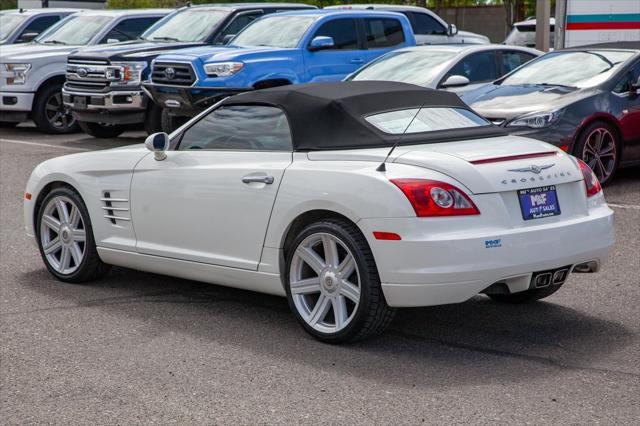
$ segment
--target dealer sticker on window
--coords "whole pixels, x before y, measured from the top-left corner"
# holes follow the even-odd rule
[[[538,219],[561,214],[561,212],[557,196],[555,185],[550,185],[537,188],[523,189],[518,191],[519,200],[522,214],[524,220]]]

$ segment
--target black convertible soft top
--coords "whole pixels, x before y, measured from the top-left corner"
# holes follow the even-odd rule
[[[390,146],[397,142],[400,136],[383,132],[365,120],[366,116],[377,113],[420,107],[450,107],[471,110],[455,93],[430,89],[406,83],[379,81],[349,81],[332,83],[315,83],[292,86],[284,86],[248,92],[231,97],[223,101],[222,105],[265,105],[279,107],[284,111],[290,122],[294,150],[303,151],[366,148]],[[401,140],[400,145],[411,144],[432,143],[507,135],[505,131],[496,126],[489,124],[485,126],[407,134]]]

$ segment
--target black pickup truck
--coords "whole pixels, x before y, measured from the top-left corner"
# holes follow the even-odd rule
[[[119,136],[129,125],[143,124],[148,134],[162,130],[162,118],[161,109],[155,105],[143,91],[141,82],[147,79],[151,68],[151,62],[159,55],[166,51],[205,45],[221,45],[254,20],[264,15],[283,11],[315,8],[308,5],[292,3],[241,3],[218,5],[201,5],[181,8],[161,20],[141,35],[140,40],[115,44],[82,50],[69,56],[67,63],[66,82],[63,89],[63,102],[72,112],[84,132],[95,137],[104,138]]]

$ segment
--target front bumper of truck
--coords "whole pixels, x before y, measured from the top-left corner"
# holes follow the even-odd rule
[[[149,100],[142,90],[115,90],[108,92],[83,92],[66,88],[63,88],[63,99],[64,105],[70,109],[77,120],[85,122],[95,122],[113,124],[134,124],[144,122],[147,108]]]

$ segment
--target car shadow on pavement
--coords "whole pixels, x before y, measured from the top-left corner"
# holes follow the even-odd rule
[[[123,319],[129,317],[136,323],[144,320],[145,330],[137,339],[143,341],[150,336],[184,334],[193,336],[195,341],[210,344],[234,345],[262,356],[281,358],[324,371],[341,371],[347,374],[408,387],[436,387],[480,384],[490,382],[520,382],[566,370],[602,371],[610,374],[639,375],[625,366],[599,360],[631,343],[635,336],[624,325],[600,319],[550,301],[523,305],[502,305],[480,296],[462,304],[400,310],[388,331],[378,338],[343,346],[323,344],[306,335],[296,322],[283,298],[118,268],[114,268],[107,278],[87,286],[57,283],[43,268],[27,273],[21,282],[60,305],[33,310],[42,311],[99,310]],[[70,319],[79,317],[69,314]],[[82,313],[90,316],[92,311]]]

